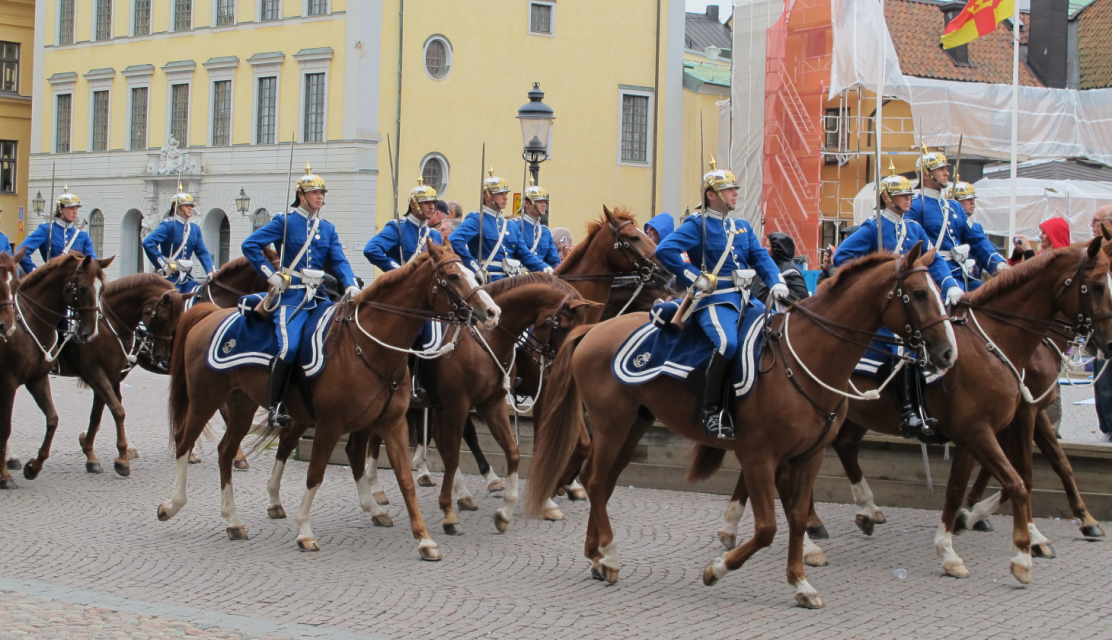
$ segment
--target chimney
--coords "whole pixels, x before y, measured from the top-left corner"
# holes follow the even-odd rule
[[[1030,0],[1030,20],[1027,62],[1028,66],[1045,86],[1053,88],[1065,88],[1067,79],[1068,29],[1069,0]]]
[[[719,16],[719,5],[707,5],[706,9],[706,13],[707,17],[716,21],[720,21]]]
[[[968,52],[968,44],[943,50],[955,65],[966,67],[973,66],[969,63]],[[958,16],[965,7],[965,2],[956,2],[943,3],[940,8],[944,15],[944,29],[955,18]]]

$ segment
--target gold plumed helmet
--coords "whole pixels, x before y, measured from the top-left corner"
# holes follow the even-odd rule
[[[80,200],[76,194],[72,194],[68,192],[68,183],[63,187],[64,191],[58,198],[56,202],[56,211],[59,211],[64,208],[74,206],[81,207]]]
[[[419,177],[417,186],[410,191],[409,196],[409,202],[416,202],[417,203],[435,201],[438,199],[438,193],[430,186],[424,185],[423,178]]]
[[[324,181],[320,176],[313,174],[308,161],[306,164],[306,174],[299,179],[297,183],[297,193],[306,193],[312,191],[328,191]]]
[[[488,177],[484,179],[483,186],[484,192],[491,195],[510,192],[510,188],[505,180],[494,175],[493,168],[488,166]]]
[[[958,201],[968,200],[976,198],[975,188],[972,184],[958,180],[957,179],[948,191],[946,198]]]
[[[913,194],[913,187],[911,182],[906,178],[897,174],[893,163],[890,157],[889,175],[882,179],[880,183],[880,194],[886,193],[890,196],[901,195],[909,195]]]
[[[924,142],[921,146],[921,155],[916,164],[917,171],[932,171],[939,168],[950,166],[947,157],[942,153],[938,151],[928,151]]]
[[[715,159],[712,157],[709,163],[710,171],[703,176],[702,188],[703,194],[708,188],[712,188],[716,193],[721,194],[721,190],[732,188],[738,188],[739,186],[733,173],[728,170],[718,170]]]
[[[178,184],[178,192],[173,197],[171,201],[171,206],[191,205],[195,205],[194,199],[191,195],[185,192],[180,182]]]
[[[530,177],[529,186],[524,190],[523,198],[531,203],[535,203],[539,201],[549,201],[549,195],[546,190],[538,186],[536,186],[534,180]]]

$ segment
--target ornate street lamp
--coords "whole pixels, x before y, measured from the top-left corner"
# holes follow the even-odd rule
[[[46,202],[42,195],[40,190],[32,201],[33,210],[37,215],[42,216],[45,209]]]
[[[554,117],[554,112],[552,108],[543,102],[544,92],[539,89],[539,82],[533,82],[533,89],[528,92],[529,101],[519,109],[516,117],[520,121],[523,143],[523,159],[529,163],[529,170],[535,184],[539,184],[539,164],[548,159],[548,149],[551,138]]]
[[[246,195],[243,187],[241,187],[240,194],[235,199],[236,210],[243,216],[247,216],[249,211],[251,199],[250,197]]]

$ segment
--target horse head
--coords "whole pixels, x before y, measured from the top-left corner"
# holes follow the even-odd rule
[[[79,343],[89,342],[97,335],[99,323],[99,306],[100,292],[105,282],[104,270],[113,262],[114,258],[100,259],[75,253],[70,256],[79,263],[73,274],[66,279],[64,294],[65,304],[76,313],[77,323],[74,340]]]
[[[629,211],[618,208],[613,211],[603,205],[604,224],[600,226],[599,231],[607,234],[606,242],[613,245],[614,251],[608,252],[609,267],[615,272],[622,273],[638,272],[646,277],[657,269],[657,263],[655,259],[656,244],[638,227],[635,217]]]
[[[184,311],[186,301],[195,296],[196,292],[182,294],[175,290],[163,291],[160,296],[152,297],[145,301],[142,315],[143,323],[151,340],[150,362],[152,366],[168,372],[175,330]]]
[[[1083,335],[1089,331],[1089,344],[1098,349],[1106,356],[1112,355],[1112,273],[1112,233],[1105,225],[1101,225],[1102,235],[1090,240],[1080,259],[1076,273],[1063,283],[1057,294],[1060,313]],[[1071,289],[1076,289],[1077,295],[1071,295],[1066,292]],[[1069,281],[1076,280],[1076,284]]]
[[[481,323],[486,329],[493,329],[498,323],[501,310],[487,292],[480,287],[473,272],[466,268],[458,256],[447,246],[443,247],[434,243],[427,243],[426,263],[430,268],[432,283],[429,293],[431,308],[438,313],[458,315],[468,310],[471,321]]]
[[[7,338],[15,332],[16,322],[13,299],[13,295],[19,284],[18,261],[8,254],[0,253],[0,337]],[[20,251],[21,255],[25,250],[24,249]]]
[[[883,321],[885,326],[901,337],[913,348],[924,348],[929,364],[940,370],[949,369],[955,363],[958,353],[957,344],[951,323],[940,293],[929,272],[929,267],[934,261],[936,253],[933,249],[923,254],[921,240],[909,253],[895,260],[896,269],[892,275],[894,282],[884,314]],[[900,304],[890,304],[894,300]]]

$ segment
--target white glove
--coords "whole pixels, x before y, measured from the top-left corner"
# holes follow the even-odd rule
[[[475,272],[475,274],[480,286],[490,283],[490,278],[489,274],[485,270],[480,269]]]
[[[771,287],[770,292],[771,297],[776,300],[789,297],[790,292],[786,284],[778,283]]]
[[[703,293],[707,293],[715,289],[716,283],[711,280],[712,277],[707,274],[703,274],[698,277],[694,283],[694,287]]]
[[[554,275],[554,269],[550,266],[546,266],[543,270],[544,273],[550,275]]]
[[[946,301],[948,305],[953,306],[957,304],[961,299],[964,293],[959,286],[951,286],[946,292]]]
[[[212,274],[207,274],[207,273],[195,278],[195,281],[203,285],[208,281]]]
[[[997,274],[1001,273],[1002,271],[1011,270],[1011,265],[1006,262],[1001,262],[996,265],[994,273]]]
[[[288,285],[286,279],[279,273],[274,273],[266,280],[270,285],[280,293],[285,291]]]
[[[354,285],[349,285],[345,290],[345,296],[354,299],[355,296],[361,291],[358,287]]]

